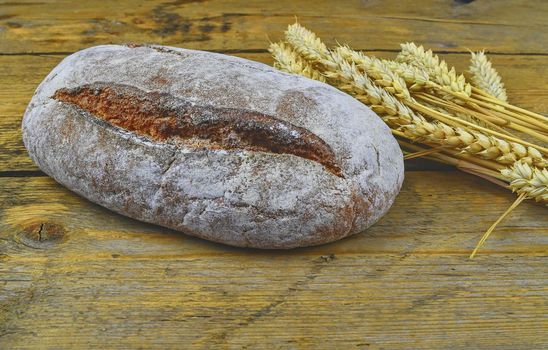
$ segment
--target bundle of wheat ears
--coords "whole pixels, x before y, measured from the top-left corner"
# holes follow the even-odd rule
[[[455,166],[459,169],[486,179],[510,189],[518,195],[517,199],[485,233],[470,256],[472,259],[499,222],[525,199],[532,199],[548,205],[548,150],[545,146],[548,142],[548,117],[508,104],[505,89],[500,77],[483,52],[472,53],[468,80],[431,51],[411,43],[401,44],[401,51],[394,61],[376,58],[342,45],[329,49],[314,33],[296,23],[288,27],[283,41],[271,44],[269,50],[275,59],[274,66],[281,70],[325,82],[351,95],[368,106],[380,116],[391,129],[404,151],[405,159],[424,157]]]

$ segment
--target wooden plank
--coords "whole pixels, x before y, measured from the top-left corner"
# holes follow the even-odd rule
[[[213,50],[251,50],[264,49],[268,44],[269,38],[277,39],[287,25],[297,16],[300,22],[314,30],[328,42],[349,42],[353,47],[395,50],[401,42],[413,40],[441,50],[460,51],[483,48],[491,51],[521,53],[548,53],[545,15],[548,9],[548,2],[541,0],[525,0],[508,2],[462,1],[424,0],[419,4],[407,1],[356,1],[335,2],[327,0],[310,2],[285,0],[275,1],[214,0],[142,1],[137,0],[80,2],[65,0],[54,3],[30,1],[0,2],[0,53],[40,52],[72,52],[82,48],[103,43],[148,42]]]
[[[0,85],[8,88],[0,89],[0,171],[38,170],[28,157],[21,140],[20,127],[21,119],[25,109],[36,87],[47,74],[65,56],[59,55],[41,55],[37,56],[0,56]],[[520,106],[537,112],[544,113],[548,112],[548,85],[545,68],[548,64],[548,56],[496,55],[491,56],[494,66],[498,69],[507,85],[510,98],[512,102]],[[442,56],[452,63],[461,71],[466,69],[468,62],[468,55],[462,54],[450,54]],[[238,56],[266,63],[271,65],[271,59],[268,53],[245,53]],[[390,57],[395,55],[383,52],[370,52],[381,57]]]
[[[443,348],[460,349],[539,349],[548,346],[544,331],[547,327],[548,291],[547,285],[548,221],[544,208],[528,203],[523,204],[499,227],[476,260],[468,260],[468,254],[481,233],[477,229],[487,226],[514,199],[499,188],[478,182],[470,176],[452,173],[408,172],[403,190],[390,213],[367,232],[329,245],[288,251],[266,251],[232,248],[188,237],[175,232],[121,217],[86,201],[57,185],[49,178],[0,178],[0,348],[161,348],[200,347],[287,349],[350,348],[373,349]]]

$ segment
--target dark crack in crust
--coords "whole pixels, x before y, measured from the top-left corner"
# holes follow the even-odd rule
[[[271,116],[248,110],[197,105],[166,93],[148,92],[128,85],[107,83],[95,83],[80,86],[76,88],[57,90],[52,98],[72,104],[113,125],[155,140],[176,140],[191,146],[230,150],[243,150],[294,155],[320,163],[330,172],[339,177],[343,177],[341,169],[336,163],[333,151],[322,139],[305,129]]]

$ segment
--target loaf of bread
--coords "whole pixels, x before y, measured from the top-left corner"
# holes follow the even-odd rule
[[[237,246],[264,248],[289,248],[327,243],[364,230],[385,214],[395,199],[403,181],[403,158],[397,143],[384,123],[369,109],[351,97],[323,83],[280,72],[266,65],[239,58],[212,53],[159,46],[129,46],[108,45],[93,47],[68,56],[41,82],[27,109],[22,124],[24,144],[35,163],[58,182],[87,199],[126,216],[180,231],[193,236]]]

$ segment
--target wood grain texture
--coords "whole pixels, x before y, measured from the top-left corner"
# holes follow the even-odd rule
[[[444,53],[443,57],[462,71],[468,64],[466,49],[495,51],[489,58],[502,75],[513,103],[546,115],[548,51],[546,1],[452,1],[448,0],[402,1],[277,1],[207,0],[27,1],[0,1],[0,349],[144,348],[299,349],[548,349],[548,279],[548,218],[545,208],[528,202],[521,205],[498,227],[474,261],[467,258],[482,233],[516,198],[508,191],[471,176],[417,160],[407,164],[405,184],[391,212],[368,231],[329,245],[288,251],[265,251],[231,248],[125,218],[78,197],[38,171],[28,157],[21,142],[20,123],[24,110],[39,82],[65,55],[86,47],[106,43],[147,42],[228,53],[267,63],[272,62],[266,50],[269,40],[276,40],[295,16],[331,44],[338,40],[382,57],[393,57],[400,42],[412,40]]]
[[[20,129],[21,119],[36,87],[44,78],[65,56],[61,55],[39,55],[37,56],[0,56],[0,84],[11,88],[0,90],[0,171],[38,170],[27,155],[22,143]],[[548,65],[548,56],[498,55],[490,56],[494,65],[503,77],[506,84],[511,102],[522,107],[541,113],[546,113],[548,109],[548,83],[545,72]],[[445,54],[441,56],[462,71],[466,70],[469,63],[469,54]],[[236,55],[245,58],[269,64],[273,61],[268,53],[241,53]],[[378,52],[371,52],[380,57],[393,57],[394,53]],[[424,161],[417,164],[425,164]]]
[[[483,48],[491,51],[522,53],[547,53],[548,47],[545,33],[548,29],[545,17],[548,5],[544,0],[498,1],[468,1],[424,0],[418,5],[412,2],[392,1],[315,1],[313,5],[306,1],[283,0],[274,2],[266,0],[252,1],[237,0],[225,1],[182,0],[146,1],[139,0],[78,2],[68,0],[52,2],[26,1],[6,2],[0,6],[0,25],[1,31],[0,52],[18,53],[27,52],[70,52],[100,43],[145,42],[214,50],[236,50],[263,49],[269,37],[275,39],[297,15],[300,22],[314,30],[328,42],[340,41],[349,43],[355,48],[382,49],[394,50],[402,41],[413,40],[441,50],[458,51]]]
[[[548,247],[548,237],[544,235],[548,220],[543,208],[527,203],[513,212],[511,220],[502,224],[478,258],[470,262],[468,255],[479,235],[478,228],[487,226],[512,199],[501,189],[479,182],[473,177],[452,172],[409,172],[402,193],[390,213],[367,232],[324,246],[287,251],[264,251],[232,248],[204,241],[119,216],[76,196],[47,178],[0,178],[0,200],[2,204],[0,234],[0,348],[148,347],[179,348],[181,344],[195,347],[310,349],[325,348],[486,348],[509,349],[542,348],[548,344],[542,332],[548,324],[546,319],[548,266],[544,257]]]

